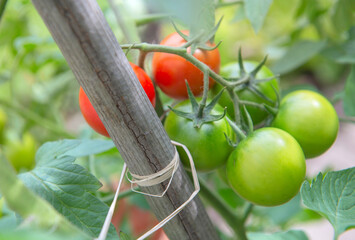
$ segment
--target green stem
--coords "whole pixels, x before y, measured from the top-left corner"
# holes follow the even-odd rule
[[[208,69],[204,69],[203,73],[204,75],[203,79],[204,83],[203,88],[203,94],[201,102],[200,101],[199,106],[198,117],[203,117],[203,110],[206,105],[207,100],[208,96],[209,84],[209,74]]]
[[[4,13],[7,2],[7,0],[0,0],[0,21],[1,21],[3,14]]]
[[[136,44],[130,45],[132,44],[121,45],[122,49],[137,49],[142,50],[148,52],[161,52],[174,54],[180,56],[184,58],[195,66],[202,71],[206,69],[208,69],[209,76],[217,82],[221,84],[223,86],[227,86],[231,85],[231,83],[216,73],[212,70],[204,63],[200,61],[192,55],[188,53],[186,48],[180,47],[174,47],[161,45],[157,44],[139,43],[140,44]],[[236,85],[236,83],[232,83],[235,85]]]
[[[145,59],[148,53],[149,52],[141,51],[140,52],[138,60],[138,66],[143,69],[144,69],[144,65]]]
[[[170,15],[166,14],[148,14],[150,15],[143,16],[135,19],[136,26],[139,26],[147,24],[152,22],[157,21],[164,19],[169,18]]]
[[[38,125],[43,127],[46,128],[54,133],[59,134],[65,137],[70,138],[75,138],[75,136],[74,136],[63,129],[56,124],[46,119],[32,111],[29,110],[23,107],[7,101],[3,99],[0,99],[0,105],[1,105],[15,112],[19,115],[23,117],[23,118],[34,122]]]
[[[239,240],[247,240],[246,232],[243,221],[242,220],[239,216],[235,214],[233,209],[226,204],[221,198],[220,196],[213,192],[211,190],[207,185],[202,179],[199,179],[200,185],[200,194],[207,202],[213,206],[215,210],[219,212],[219,214],[221,214],[228,224],[233,230],[237,236]]]
[[[216,8],[218,8],[230,6],[235,5],[242,4],[245,2],[242,0],[234,0],[236,1],[222,2],[218,3],[216,6]]]
[[[254,206],[252,203],[248,203],[247,207],[242,219],[242,222],[245,223],[248,217],[252,211],[252,210]]]
[[[237,126],[241,126],[241,116],[240,112],[239,99],[236,93],[235,93],[233,88],[227,88],[227,89],[229,95],[232,100],[234,109],[235,121],[237,125]]]
[[[344,122],[355,123],[355,117],[350,117],[347,116],[343,117],[339,117],[339,121],[342,122]]]

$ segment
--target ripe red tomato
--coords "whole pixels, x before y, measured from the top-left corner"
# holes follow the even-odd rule
[[[163,92],[172,98],[179,99],[187,99],[188,97],[185,81],[186,79],[194,95],[200,95],[203,90],[203,73],[195,66],[183,58],[174,54],[164,53],[158,53],[154,53],[152,64],[153,75],[157,84]],[[208,51],[197,49],[193,55],[194,57],[208,65],[211,69],[217,73],[219,72],[220,64],[220,57],[218,49]],[[161,45],[178,47],[187,42],[176,32],[169,35],[160,43]],[[210,77],[209,87],[211,88],[215,83]],[[215,45],[207,42],[207,46],[215,46]],[[188,31],[183,31],[184,34],[188,35]],[[191,51],[189,47],[187,51]]]
[[[80,86],[79,95],[79,103],[80,109],[87,123],[97,132],[105,136],[110,137],[106,129],[94,108],[88,98],[83,89]],[[133,70],[141,84],[144,90],[153,106],[155,106],[155,99],[156,97],[153,83],[149,77],[143,69],[132,63],[130,64]]]

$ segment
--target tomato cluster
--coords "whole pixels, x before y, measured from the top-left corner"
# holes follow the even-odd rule
[[[190,99],[179,103],[167,116],[164,123],[165,130],[170,138],[187,146],[194,160],[195,166],[198,171],[206,172],[218,169],[231,188],[244,199],[256,204],[266,206],[273,206],[283,204],[295,196],[298,192],[306,174],[306,158],[312,158],[320,155],[330,148],[336,138],[339,124],[337,114],[333,107],[328,100],[318,93],[304,90],[292,92],[285,96],[279,103],[280,90],[279,83],[272,72],[264,65],[249,61],[231,63],[222,68],[221,76],[227,81],[223,84],[230,88],[219,95],[223,87],[209,78],[209,86],[213,96],[218,96],[214,100],[210,100],[211,104],[206,107],[205,103],[198,105],[193,95],[198,96],[203,92],[203,72],[190,62],[180,56],[170,53],[158,52],[153,54],[152,65],[152,74],[158,87],[168,96],[177,100]],[[81,111],[88,122],[96,131],[108,137],[108,134],[82,89],[81,88],[79,98]],[[216,74],[220,70],[220,56],[217,48],[210,51],[198,49],[194,52],[193,56],[211,68]],[[131,65],[153,105],[155,101],[155,94],[152,83],[143,70],[132,64]],[[187,43],[185,39],[177,33],[173,33],[164,39],[160,44],[166,46],[180,47]],[[179,150],[180,158],[183,164],[189,169],[189,162],[185,153]],[[237,102],[231,100],[231,96],[237,96],[238,106],[233,105]],[[239,84],[232,85],[240,79],[246,79]],[[228,110],[225,118],[223,112],[223,106]],[[215,45],[207,41],[206,45],[212,47]],[[189,96],[186,81],[191,91]],[[213,108],[210,112],[203,109]],[[229,123],[234,119],[235,123]],[[189,46],[187,52],[191,51]]]
[[[87,123],[97,132],[107,137],[110,137],[105,127],[94,108],[91,103],[89,99],[82,88],[80,86],[79,95],[79,103],[80,109]],[[132,68],[143,88],[149,99],[152,105],[155,106],[156,97],[153,83],[149,77],[143,69],[132,63],[130,63]]]

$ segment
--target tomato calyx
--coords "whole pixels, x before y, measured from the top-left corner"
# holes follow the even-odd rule
[[[225,107],[224,110],[222,114],[215,115],[211,113],[213,109],[216,105],[222,94],[224,90],[223,88],[214,98],[213,98],[211,102],[206,105],[204,100],[200,101],[200,103],[198,103],[189,86],[188,82],[186,81],[187,90],[191,105],[192,105],[192,112],[185,112],[178,110],[174,109],[169,106],[170,110],[174,112],[175,114],[179,116],[193,121],[193,125],[195,128],[199,128],[205,123],[212,122],[220,120],[224,117],[226,116],[227,111]]]
[[[216,50],[214,49],[218,48],[221,43],[221,41],[216,44],[215,46],[209,46],[205,43],[209,42],[212,43],[214,42],[214,37],[220,25],[223,18],[224,17],[221,17],[217,24],[208,32],[204,31],[203,29],[200,31],[196,33],[196,31],[192,31],[193,35],[187,35],[185,34],[179,29],[178,28],[174,22],[172,22],[173,26],[178,34],[187,42],[181,47],[186,48],[191,47],[191,54],[193,55],[196,50],[199,49],[209,51]]]
[[[240,71],[240,77],[238,78],[232,78],[226,79],[231,82],[230,87],[234,89],[233,90],[237,92],[242,90],[247,89],[254,94],[262,98],[266,101],[272,104],[276,103],[260,91],[257,87],[258,83],[268,82],[274,79],[279,77],[279,75],[272,76],[267,78],[259,79],[256,76],[265,64],[267,59],[267,55],[264,58],[252,71],[248,72],[245,70],[242,57],[241,50],[242,49],[239,49],[238,58],[239,67]],[[278,95],[277,91],[275,88],[274,90],[275,92],[278,97]]]

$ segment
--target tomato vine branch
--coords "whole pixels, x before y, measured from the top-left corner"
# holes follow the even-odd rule
[[[180,56],[184,58],[195,66],[202,71],[204,71],[204,69],[208,69],[208,72],[211,78],[215,80],[217,82],[224,86],[235,86],[239,84],[242,84],[245,80],[242,82],[238,82],[240,83],[234,82],[232,83],[226,80],[222,77],[209,68],[206,64],[200,61],[192,55],[188,53],[187,48],[181,47],[176,47],[166,46],[158,44],[139,43],[137,44],[127,44],[121,45],[122,49],[137,49],[146,52],[161,52],[174,54]]]
[[[238,237],[239,240],[247,240],[246,231],[244,224],[243,219],[238,216],[238,215],[234,213],[234,210],[225,203],[221,198],[221,197],[212,191],[210,189],[205,182],[205,181],[200,178],[199,177],[200,187],[200,193],[204,199],[212,205],[217,212],[218,210],[219,214],[221,214],[228,224],[233,230]]]

